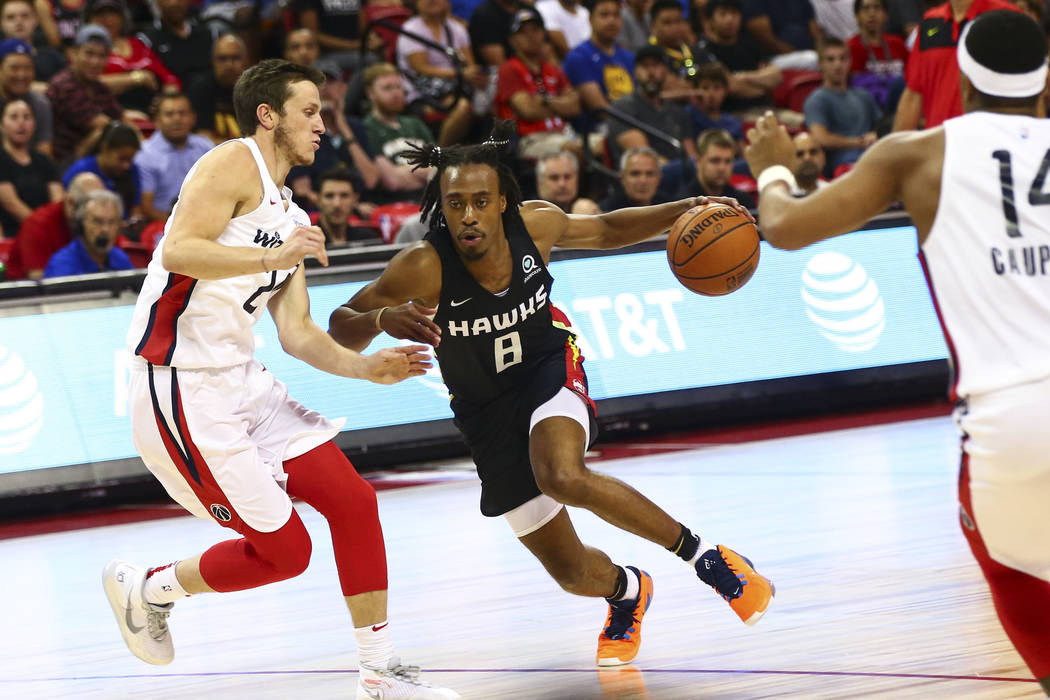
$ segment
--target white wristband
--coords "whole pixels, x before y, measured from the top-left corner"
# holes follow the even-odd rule
[[[781,181],[787,184],[790,190],[797,190],[798,188],[795,178],[790,169],[783,165],[774,165],[768,167],[761,172],[757,179],[757,190],[759,194],[770,184],[777,181]]]

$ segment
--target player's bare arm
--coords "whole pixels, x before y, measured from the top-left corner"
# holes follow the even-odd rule
[[[644,241],[667,231],[678,217],[693,207],[713,203],[721,203],[736,207],[752,220],[750,213],[733,198],[721,197],[694,197],[664,204],[642,207],[631,207],[597,215],[568,215],[555,205],[540,201],[525,202],[520,211],[528,229],[545,261],[549,261],[550,249],[555,246],[573,249],[615,249]]]
[[[262,200],[263,192],[258,178],[231,177],[231,173],[253,172],[256,166],[249,148],[241,143],[230,143],[204,156],[194,174],[184,185],[162,252],[164,265],[169,271],[199,279],[222,279],[241,275],[295,267],[308,253],[327,265],[323,234],[318,227],[297,227],[281,246],[272,249],[243,246],[236,247],[219,244],[217,240],[231,219],[254,210]]]
[[[786,180],[776,180],[765,186],[760,194],[759,215],[763,237],[776,248],[799,249],[825,239],[855,230],[896,201],[904,202],[919,232],[921,242],[930,228],[937,205],[944,139],[942,129],[934,129],[927,132],[904,132],[887,136],[869,149],[850,172],[804,198],[792,197]],[[766,114],[748,133],[749,144],[745,153],[753,173],[757,176],[771,166],[781,165],[791,170],[795,157],[794,145],[789,135],[771,114]]]
[[[415,345],[382,350],[368,357],[339,345],[312,320],[309,311],[309,300],[304,270],[301,266],[289,278],[280,291],[271,298],[268,307],[277,327],[280,342],[285,352],[323,371],[341,376],[364,379],[382,384],[392,384],[412,376],[423,375],[431,365],[426,346]]]
[[[400,251],[391,261],[380,277],[365,286],[350,300],[331,314],[328,334],[339,344],[359,351],[364,349],[383,330],[393,337],[428,344],[435,347],[440,343],[441,330],[431,319],[436,310],[441,288],[441,268],[439,256],[429,243],[419,241]]]

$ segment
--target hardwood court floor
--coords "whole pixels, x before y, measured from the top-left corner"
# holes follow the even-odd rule
[[[485,519],[477,511],[478,485],[465,466],[445,483],[380,492],[380,505],[390,558],[391,626],[401,656],[428,669],[431,680],[457,688],[466,698],[995,698],[1042,697],[996,621],[986,589],[956,524],[955,487],[958,441],[948,418],[941,417],[704,448],[596,462],[595,467],[628,481],[707,538],[730,545],[747,555],[777,584],[776,604],[755,628],[747,628],[678,559],[579,510],[571,513],[583,540],[605,549],[616,562],[639,565],[655,577],[654,603],[645,619],[642,653],[631,668],[598,672],[593,665],[595,641],[606,612],[604,602],[573,597],[558,590],[500,519]],[[315,540],[309,571],[297,579],[250,591],[181,600],[171,619],[176,648],[175,663],[158,669],[141,663],[125,650],[98,581],[102,567],[113,555],[149,564],[192,555],[224,536],[216,525],[186,517],[0,540],[0,561],[4,562],[0,692],[2,698],[353,698],[356,663],[350,620],[341,601],[325,523],[309,506],[298,509]]]

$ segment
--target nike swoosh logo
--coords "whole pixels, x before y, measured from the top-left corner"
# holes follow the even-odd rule
[[[456,301],[454,300],[450,301],[450,306],[452,307],[456,307],[466,303],[472,299],[472,297],[470,297],[460,301]]]
[[[270,202],[271,205],[276,205],[276,201],[275,201],[271,199]]]
[[[373,632],[377,632],[388,626],[389,623],[385,623],[377,626],[375,625],[372,626],[372,630]]]
[[[939,29],[937,28],[932,28],[927,30],[927,36],[931,37],[939,31]]]
[[[137,626],[133,623],[132,616],[132,610],[129,605],[126,609],[125,619],[128,627],[132,634],[137,634],[143,630],[145,626]]]

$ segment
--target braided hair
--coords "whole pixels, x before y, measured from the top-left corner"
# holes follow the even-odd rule
[[[458,145],[442,148],[433,144],[414,145],[396,155],[405,159],[415,169],[434,167],[438,170],[427,184],[422,197],[420,219],[428,221],[429,232],[448,231],[447,222],[440,208],[441,196],[440,186],[442,175],[448,167],[475,164],[486,165],[497,171],[500,192],[506,199],[507,206],[504,212],[504,227],[508,222],[507,217],[520,218],[519,208],[522,202],[521,190],[511,170],[503,159],[511,150],[512,135],[517,131],[514,120],[505,120],[496,123],[489,137],[483,143],[471,145]]]

